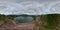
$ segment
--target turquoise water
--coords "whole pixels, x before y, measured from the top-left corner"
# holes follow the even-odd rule
[[[32,17],[28,17],[20,16],[21,17],[17,17],[15,18],[16,22],[21,23],[25,23],[33,21],[33,18]]]

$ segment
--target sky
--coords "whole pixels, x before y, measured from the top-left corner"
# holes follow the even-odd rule
[[[10,15],[10,14],[14,15],[13,14],[17,15],[15,14],[19,15],[22,14],[35,15],[40,15],[44,14],[57,13],[57,12],[60,13],[60,0],[0,0],[0,14]],[[58,8],[58,9],[57,10],[57,8]]]

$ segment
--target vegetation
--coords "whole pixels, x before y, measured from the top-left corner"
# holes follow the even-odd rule
[[[38,26],[39,25],[39,30],[43,29],[42,30],[57,30],[57,27],[59,26],[60,23],[59,22],[60,21],[60,14],[48,14],[48,15],[42,15],[40,16],[40,19],[42,23],[43,24],[39,25],[39,22],[38,23],[35,23],[36,26]],[[37,22],[36,20],[35,22]],[[40,29],[40,28],[42,28]],[[36,24],[37,24],[37,25]],[[41,27],[42,26],[42,27]]]
[[[58,26],[59,28],[60,20],[60,14],[47,14],[49,15],[44,15],[36,16],[36,18],[33,14],[32,17],[34,18],[34,22],[35,26],[36,26],[34,30],[38,29],[39,30],[56,30],[57,28]],[[6,16],[4,15],[0,15],[0,21],[4,21],[5,23],[9,23],[9,21],[13,20],[14,18],[19,16],[21,15],[10,15]],[[1,24],[0,27],[2,26]],[[23,16],[22,14],[21,16]],[[11,20],[9,20],[10,18]],[[38,27],[38,28],[37,29],[37,27]]]
[[[29,21],[32,21],[31,19],[33,19],[32,17],[34,17],[34,16],[31,17],[30,15],[29,16],[28,15],[8,15],[7,16],[3,14],[3,15],[0,14],[0,22],[3,21],[2,24],[0,24],[0,27],[3,26],[3,25],[8,23],[9,24],[11,22],[11,23],[14,23],[12,22],[14,20],[14,18],[18,17],[17,19],[19,20],[16,20],[16,23],[18,21],[18,22],[24,21],[25,22],[29,20]],[[21,20],[21,17],[23,17],[23,19]],[[20,16],[22,16],[20,17]],[[24,17],[25,17],[25,18]],[[20,20],[21,20],[21,21]],[[26,20],[26,21],[25,21]],[[4,23],[3,23],[4,22]]]
[[[7,15],[9,16],[3,15],[0,14],[0,27],[1,27],[6,24],[12,23],[13,19],[17,16]],[[2,22],[1,23],[1,21],[2,21]]]

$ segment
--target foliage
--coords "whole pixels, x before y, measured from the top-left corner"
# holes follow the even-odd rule
[[[9,16],[11,15],[5,16],[7,15],[1,15],[0,13],[0,21],[3,21],[0,25],[1,28],[3,25],[8,23],[8,25],[11,21],[12,24],[12,20],[13,20],[15,16]]]
[[[58,14],[49,14],[47,15],[41,15],[41,17],[40,17],[43,23],[43,27],[47,30],[55,30],[58,25],[59,25],[58,20],[58,16],[60,19],[60,15]]]

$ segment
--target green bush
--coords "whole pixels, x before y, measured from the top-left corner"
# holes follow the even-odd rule
[[[43,24],[42,24],[45,29],[48,30],[56,30],[56,28],[59,24],[58,20],[58,16],[60,19],[60,14],[49,14],[47,15],[41,15],[40,17],[43,23]],[[45,22],[47,24],[44,25]]]

